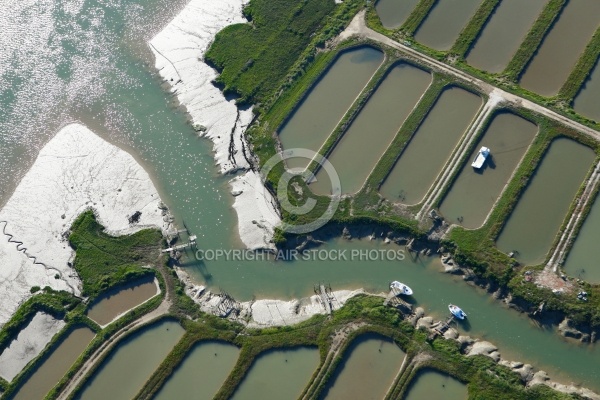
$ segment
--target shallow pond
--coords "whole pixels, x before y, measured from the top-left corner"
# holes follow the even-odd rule
[[[319,362],[319,351],[315,348],[300,347],[287,349],[269,351],[257,357],[247,375],[242,381],[233,396],[232,400],[256,399],[267,400],[273,400],[294,399],[298,398],[318,366]]]
[[[401,367],[405,354],[393,341],[383,336],[372,334],[365,334],[355,339],[347,350],[342,361],[338,366],[322,398],[330,400],[343,399],[383,399],[388,391]]]
[[[42,399],[58,383],[88,345],[95,335],[93,331],[86,327],[80,327],[71,331],[53,351],[49,357],[38,367],[20,389],[16,393],[13,399],[18,400]]]
[[[524,88],[545,96],[549,97],[557,94],[569,75],[600,23],[600,2],[596,0],[570,0],[565,7],[552,28],[547,34],[521,78],[520,83]]]
[[[183,335],[184,331],[179,323],[169,320],[165,320],[144,328],[128,337],[115,348],[85,385],[76,398],[88,400],[102,400],[106,399],[117,400],[121,399],[126,400],[132,399]]]
[[[536,125],[511,113],[501,112],[495,115],[487,130],[472,151],[455,181],[440,206],[440,213],[451,223],[459,223],[467,228],[477,228],[481,226],[522,158],[533,139],[537,131]],[[491,153],[483,167],[479,170],[475,170],[470,164],[482,146],[490,147]]]
[[[515,258],[522,263],[532,265],[543,262],[548,252],[576,194],[595,158],[594,152],[589,148],[567,138],[559,138],[554,140],[535,173],[531,178],[529,184],[506,223],[497,241],[497,245],[500,250],[508,253],[512,251],[517,252]]]
[[[449,50],[457,39],[461,31],[467,24],[482,2],[482,0],[443,0],[436,3],[415,34],[415,39],[419,42],[427,46],[437,50]]]
[[[383,61],[384,53],[371,47],[364,46],[341,53],[336,60],[310,91],[279,131],[279,137],[285,149],[302,148],[318,151],[321,146],[343,117]],[[296,159],[289,162],[289,167],[305,167],[309,161]]]
[[[585,82],[579,93],[575,98],[573,106],[576,111],[581,114],[596,121],[596,122],[600,121],[600,102],[598,102],[598,98],[600,98],[600,63],[597,63],[589,77]]]
[[[429,113],[408,144],[379,191],[383,196],[392,201],[399,201],[406,204],[415,204],[420,202],[446,162],[460,138],[466,130],[481,106],[482,98],[458,87],[453,87],[444,90]]]
[[[389,72],[335,147],[328,158],[339,175],[342,193],[354,193],[359,190],[399,130],[405,120],[411,112],[431,82],[432,77],[429,73],[405,63],[401,63],[393,67]],[[331,185],[325,169],[321,169],[317,174],[317,181],[312,183],[310,187],[313,192],[320,194],[331,194]]]
[[[103,294],[99,298],[90,308],[87,313],[88,317],[103,326],[109,323],[125,312],[143,303],[158,293],[157,285],[153,277],[133,282],[114,288]]]
[[[524,38],[546,4],[549,0],[502,0],[486,24],[467,56],[467,62],[476,68],[495,73],[502,72],[516,52]]]
[[[224,342],[208,341],[197,344],[186,356],[182,363],[159,391],[155,398],[159,400],[182,399],[212,399],[220,388],[234,366],[239,354],[239,349],[235,346]]]
[[[467,386],[449,375],[430,369],[426,369],[418,372],[411,383],[407,392],[406,400],[442,399],[447,400],[466,400],[468,396]]]
[[[591,283],[600,283],[600,266],[597,265],[597,255],[598,237],[600,237],[600,201],[597,197],[592,208],[578,234],[572,248],[569,253],[565,261],[564,270],[571,276],[579,278]]]
[[[418,2],[418,0],[378,0],[375,6],[378,15],[384,27],[388,29],[395,29],[400,27],[406,20]]]

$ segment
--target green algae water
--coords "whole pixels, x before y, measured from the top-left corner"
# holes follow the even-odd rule
[[[200,400],[213,398],[227,377],[234,366],[239,354],[239,349],[231,344],[214,341],[208,341],[197,344],[186,357],[182,363],[159,391],[155,398],[157,400],[185,399],[186,398]]]
[[[328,158],[339,175],[342,193],[356,193],[362,186],[368,176],[395,136],[405,120],[411,112],[431,82],[432,78],[431,74],[402,62],[391,69],[337,144]],[[312,191],[319,194],[330,194],[331,186],[325,170],[321,169],[316,175],[317,181],[309,185]]]
[[[452,377],[434,370],[426,369],[418,372],[411,383],[407,392],[406,400],[438,399],[451,400],[466,400],[468,397],[467,387],[463,384]]]
[[[373,334],[367,334],[357,337],[348,348],[343,360],[337,368],[332,378],[332,382],[321,397],[328,400],[339,400],[352,398],[363,399],[380,399],[384,398],[399,371],[405,356],[404,352],[389,338]]]
[[[272,350],[258,356],[232,397],[232,400],[258,399],[271,400],[297,399],[308,382],[311,376],[318,366],[319,362],[319,351],[315,348],[300,347],[280,350]]]
[[[0,28],[4,33],[12,20],[24,29],[14,31],[28,40],[15,42],[20,46],[0,52],[0,104],[0,190],[3,201],[27,169],[43,144],[65,123],[77,120],[110,141],[131,152],[144,167],[181,226],[183,220],[198,237],[199,247],[205,249],[240,247],[227,177],[217,176],[210,142],[197,137],[184,115],[161,86],[160,80],[152,70],[153,60],[145,42],[177,12],[180,2],[152,1],[96,1],[84,0],[77,6],[61,2],[26,4],[18,2],[5,13],[0,13]],[[408,256],[405,261],[373,261],[357,260],[345,262],[319,260],[292,262],[274,261],[218,261],[195,262],[191,256],[183,265],[197,281],[213,289],[223,288],[238,300],[269,297],[288,298],[311,295],[314,282],[331,282],[334,289],[359,288],[380,292],[386,290],[389,280],[401,279],[415,289],[415,302],[441,318],[447,316],[447,304],[451,302],[462,305],[472,321],[467,333],[493,341],[507,358],[531,363],[565,382],[576,382],[600,391],[600,354],[597,346],[579,346],[564,341],[552,331],[541,330],[525,317],[504,307],[482,291],[467,287],[461,279],[440,273],[441,267],[435,259],[410,260]],[[350,241],[335,239],[322,246],[327,250],[366,251],[392,248],[380,242]],[[115,373],[114,378],[107,378],[106,387],[118,385],[122,374]],[[158,353],[155,366],[162,356]]]
[[[538,264],[544,261],[561,224],[566,217],[567,211],[595,158],[594,152],[589,148],[569,139],[560,138],[554,140],[538,168],[505,225],[497,241],[498,248],[507,253],[515,250],[517,260],[523,263],[533,265]]]
[[[99,367],[93,376],[87,382],[76,398],[84,400],[119,399],[128,400],[134,397],[161,362],[184,334],[184,329],[178,323],[167,319],[144,328],[128,337],[117,345]]]
[[[427,116],[410,141],[379,191],[383,196],[392,201],[399,201],[406,204],[416,204],[420,202],[446,162],[460,138],[466,130],[482,104],[482,98],[458,87],[452,87],[444,90]]]

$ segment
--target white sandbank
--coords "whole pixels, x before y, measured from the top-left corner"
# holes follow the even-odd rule
[[[215,160],[223,174],[245,169],[244,174],[237,177],[231,182],[232,190],[236,195],[234,206],[238,216],[238,227],[240,238],[246,247],[253,249],[274,249],[272,242],[273,229],[280,221],[277,211],[263,212],[264,207],[259,206],[256,202],[274,203],[268,194],[262,195],[263,191],[254,189],[260,182],[259,175],[251,170],[249,149],[243,134],[253,117],[251,109],[239,110],[233,101],[228,101],[212,83],[218,73],[203,61],[204,55],[218,32],[229,25],[246,22],[242,14],[242,9],[248,0],[191,0],[183,10],[159,33],[151,40],[149,44],[156,57],[155,65],[161,76],[170,86],[170,90],[187,110],[195,127],[203,127],[200,133],[214,142]]]
[[[113,235],[129,234],[148,227],[157,227],[165,231],[168,225],[159,206],[160,198],[149,176],[131,155],[100,138],[81,124],[71,124],[60,130],[40,152],[34,164],[24,177],[0,213],[0,227],[4,233],[0,239],[0,295],[2,302],[0,314],[0,326],[4,324],[22,302],[32,296],[29,291],[32,286],[49,286],[57,290],[67,290],[80,295],[80,282],[76,273],[68,264],[75,254],[68,243],[68,232],[75,219],[85,210],[94,209],[100,223]],[[131,225],[127,218],[137,211],[142,213],[138,223]]]
[[[10,382],[29,362],[39,355],[44,348],[51,340],[66,324],[63,320],[58,320],[47,314],[39,312],[32,319],[29,323],[0,355],[0,376]]]

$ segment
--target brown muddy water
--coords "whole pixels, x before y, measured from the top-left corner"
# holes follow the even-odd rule
[[[87,313],[88,317],[100,325],[103,326],[109,323],[122,314],[131,309],[136,307],[157,294],[158,290],[154,278],[151,278],[129,283],[110,290],[99,298],[91,307]]]
[[[503,71],[519,47],[524,38],[546,4],[549,0],[502,0],[492,15],[472,48],[469,52],[466,60],[471,65],[479,69],[494,73],[498,73]]]
[[[511,113],[501,112],[494,116],[488,128],[469,156],[462,169],[440,206],[440,212],[449,223],[458,223],[467,228],[473,229],[481,226],[522,158],[538,130],[536,125]],[[491,149],[491,154],[481,170],[474,170],[471,163],[483,145]]]
[[[331,384],[325,391],[321,398],[329,400],[344,399],[382,399],[388,391],[403,362],[405,354],[399,347],[388,338],[374,334],[364,334],[355,339],[347,350],[343,360],[338,366],[331,380]]]
[[[411,383],[405,400],[445,399],[443,400],[466,400],[468,396],[467,386],[449,375],[430,369],[426,369],[418,372]]]
[[[520,80],[521,86],[538,94],[549,97],[557,94],[569,75],[600,23],[600,0],[569,0],[555,24],[545,38]]]
[[[328,158],[336,170],[341,182],[341,189],[343,193],[355,193],[361,188],[364,182],[397,133],[404,121],[411,112],[431,82],[432,78],[431,74],[405,63],[400,63],[391,69],[335,147]],[[317,181],[310,185],[311,190],[319,194],[331,194],[331,184],[324,168],[317,173]]]
[[[300,347],[270,351],[258,356],[248,373],[232,397],[232,400],[258,399],[265,400],[273,400],[294,399],[298,398],[319,364],[319,351],[315,348]]]
[[[16,393],[13,398],[15,400],[23,400],[42,399],[58,383],[88,345],[95,335],[93,331],[86,327],[80,327],[71,331],[53,351],[51,355],[46,359],[42,365],[38,367],[20,389]]]
[[[597,100],[600,99],[600,63],[597,62],[589,77],[584,84],[577,96],[575,97],[573,106],[576,112],[597,122],[600,122],[600,102]]]
[[[235,346],[227,343],[214,341],[208,341],[197,344],[186,356],[182,363],[175,371],[155,397],[156,400],[186,399],[208,400],[213,398],[233,368],[239,355],[239,349]]]
[[[375,8],[383,26],[388,29],[395,29],[400,27],[406,20],[418,2],[418,0],[378,0],[375,6]]]
[[[444,90],[427,116],[410,141],[380,189],[382,195],[392,201],[399,201],[406,204],[415,204],[421,201],[448,159],[454,148],[482,105],[482,98],[458,87],[451,87]]]
[[[342,52],[292,114],[288,121],[283,125],[279,132],[279,137],[285,149],[302,148],[318,151],[321,146],[340,121],[381,64],[385,55],[379,50],[367,46],[363,46],[349,51]],[[309,164],[307,160],[297,159],[292,159],[287,161],[290,167],[304,167]]]
[[[184,330],[179,323],[171,320],[163,320],[132,334],[119,344],[105,360],[75,398],[86,400],[128,400],[134,397],[154,371],[184,334]]]
[[[513,251],[517,252],[515,258],[522,263],[532,265],[538,264],[544,261],[548,252],[576,194],[595,158],[594,152],[589,148],[567,138],[559,138],[554,140],[522,196],[505,225],[497,241],[497,247],[502,251],[508,253]]]
[[[597,197],[592,208],[578,234],[576,240],[565,261],[564,270],[568,275],[579,278],[591,283],[600,283],[600,267],[597,263],[598,236],[600,238],[600,201]]]
[[[450,49],[458,37],[461,31],[467,24],[482,2],[482,0],[444,0],[437,2],[419,28],[415,35],[415,39],[419,42],[434,49],[444,51]]]

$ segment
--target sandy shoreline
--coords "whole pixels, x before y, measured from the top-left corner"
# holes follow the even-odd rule
[[[168,225],[160,207],[160,198],[149,176],[130,154],[105,141],[81,124],[71,124],[60,130],[40,152],[32,167],[25,175],[0,213],[0,263],[8,267],[0,269],[0,299],[3,305],[0,310],[0,327],[4,324],[22,303],[33,295],[29,292],[32,286],[49,286],[56,290],[67,290],[76,295],[80,294],[80,280],[70,264],[75,254],[68,243],[68,232],[75,219],[85,210],[93,209],[100,221],[112,235],[130,234],[146,227],[157,227],[165,231]],[[127,218],[137,211],[142,213],[138,223],[131,225]]]
[[[243,135],[253,116],[251,109],[239,110],[233,101],[227,101],[219,89],[211,83],[218,76],[216,71],[203,62],[204,55],[217,33],[228,25],[246,22],[242,14],[242,9],[247,0],[221,0],[217,2],[209,0],[191,0],[185,8],[158,34],[148,44],[156,56],[155,66],[164,81],[169,84],[171,91],[186,109],[198,133],[212,141],[216,164],[223,174],[243,171],[230,182],[235,199],[233,207],[238,215],[238,228],[240,239],[248,249],[274,249],[272,241],[274,229],[280,222],[277,210],[271,206],[274,202],[270,195],[260,190],[261,181],[258,173],[252,170],[252,156],[249,152],[249,147]],[[261,206],[266,203],[269,207]]]

